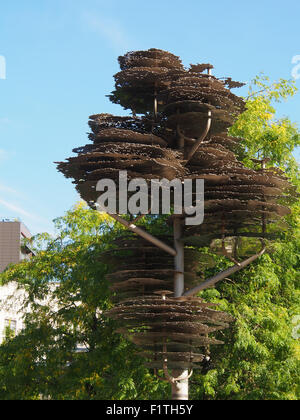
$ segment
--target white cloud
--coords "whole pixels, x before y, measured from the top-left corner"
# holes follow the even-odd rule
[[[24,217],[34,218],[34,216],[27,212],[23,209],[22,208],[11,203],[2,199],[0,199],[0,205],[1,205],[14,212],[19,215],[26,216]]]
[[[0,218],[18,218],[22,220],[30,229],[31,233],[35,234],[39,232],[47,232],[53,233],[53,224],[50,219],[45,218],[26,210],[21,203],[25,200],[27,203],[27,208],[33,208],[31,201],[26,195],[21,192],[14,189],[4,183],[0,183]]]
[[[50,220],[37,216],[36,214],[30,213],[20,206],[15,204],[7,200],[3,200],[1,197],[0,201],[0,205],[1,217],[5,218],[8,216],[9,219],[15,219],[13,218],[19,219],[28,226],[32,234],[35,234],[39,232],[46,232],[53,233],[53,225]],[[4,211],[7,211],[8,214],[5,214]]]
[[[7,186],[0,183],[0,191],[12,194],[19,195],[18,192],[11,188]],[[0,154],[1,156],[1,152]]]
[[[25,210],[24,208],[19,205],[15,204],[9,199],[1,197],[0,200],[0,208],[1,206],[7,209],[11,212],[13,213],[13,217],[21,217],[32,220],[36,222],[47,223],[49,223],[49,220],[38,216]],[[7,193],[14,194],[12,195],[16,196],[22,197],[22,195],[9,187],[0,184],[0,191]]]
[[[88,27],[89,29],[98,34],[103,38],[104,38],[110,43],[112,47],[118,50],[129,50],[131,44],[127,36],[119,22],[117,20],[110,18],[93,14],[89,12],[85,12],[83,15],[84,22]]]

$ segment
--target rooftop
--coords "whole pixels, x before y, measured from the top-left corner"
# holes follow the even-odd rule
[[[0,218],[0,224],[3,223],[20,223],[21,233],[24,238],[29,238],[32,236],[28,228],[27,227],[20,219],[16,218],[8,219],[10,218]]]

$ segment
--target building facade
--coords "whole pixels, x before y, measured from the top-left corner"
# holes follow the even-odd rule
[[[0,222],[0,272],[2,272],[6,269],[9,264],[15,264],[25,259],[30,258],[31,252],[27,245],[23,244],[24,239],[30,239],[31,235],[29,231],[24,224],[19,221],[13,221],[5,220]]]
[[[24,239],[30,239],[31,235],[25,225],[18,221],[6,221],[0,221],[0,273],[4,271],[10,264],[15,264],[19,263],[25,259],[30,259],[33,254],[28,245],[24,243]],[[7,285],[0,287],[0,345],[6,337],[7,327],[16,335],[22,331],[24,324],[23,318],[25,314],[24,309],[23,302],[26,297],[26,291],[19,288],[17,283],[12,282]],[[83,352],[87,350],[84,345],[78,344],[76,352]],[[57,310],[58,308],[56,302],[51,300],[52,309]],[[53,282],[50,290],[54,291],[58,284]],[[30,311],[30,307],[26,310]]]
[[[29,231],[21,221],[0,220],[0,273],[4,271],[10,264],[16,264],[31,257],[32,253],[28,245],[24,243],[24,239],[30,239],[31,235]],[[20,313],[21,304],[24,297],[24,292],[20,290],[17,290],[17,284],[11,283],[8,285],[0,287],[0,344],[5,337],[7,327],[16,334],[22,330],[23,326],[22,313]]]

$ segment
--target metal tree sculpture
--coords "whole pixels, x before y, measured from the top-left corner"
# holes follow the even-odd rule
[[[147,360],[147,366],[155,370],[156,375],[172,384],[173,399],[188,399],[188,380],[192,373],[209,354],[209,345],[223,344],[209,335],[214,332],[228,327],[233,317],[215,309],[215,305],[203,301],[195,295],[245,267],[261,256],[266,251],[265,240],[274,238],[267,227],[291,212],[287,206],[293,199],[294,190],[282,172],[274,168],[266,168],[266,160],[258,162],[262,166],[256,170],[247,168],[237,160],[236,154],[240,149],[240,139],[227,136],[227,130],[244,108],[244,101],[229,90],[243,85],[230,79],[219,80],[212,75],[213,66],[206,64],[191,65],[189,69],[184,68],[179,58],[165,51],[151,49],[147,51],[131,52],[119,58],[121,72],[115,76],[116,89],[110,96],[111,101],[131,110],[133,116],[121,117],[104,114],[91,116],[89,123],[92,133],[88,136],[93,143],[73,150],[78,155],[59,163],[58,168],[65,176],[72,179],[82,198],[94,209],[99,195],[95,186],[100,179],[113,179],[119,189],[119,172],[127,169],[128,179],[142,178],[148,182],[163,179],[205,179],[205,220],[201,226],[184,226],[185,214],[170,216],[171,235],[162,232],[158,238],[137,226],[141,215],[130,221],[123,219],[118,212],[111,216],[137,235],[122,234],[116,241],[114,248],[101,256],[115,268],[109,276],[112,291],[116,293],[116,306],[106,314],[122,323],[120,333],[124,334],[142,349],[142,354]],[[199,280],[198,273],[205,273],[205,268],[213,266],[212,258],[200,252],[198,248],[212,245],[215,251],[221,253],[235,263],[231,268],[211,278]],[[251,241],[254,237],[262,246],[251,257],[244,251],[243,240]]]

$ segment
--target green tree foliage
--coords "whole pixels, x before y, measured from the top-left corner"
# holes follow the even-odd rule
[[[212,348],[213,369],[205,375],[195,375],[192,380],[194,384],[192,388],[194,398],[241,400],[294,400],[299,398],[300,373],[299,344],[293,337],[293,317],[300,313],[299,270],[300,235],[298,230],[295,235],[275,244],[268,254],[262,257],[260,261],[219,285],[217,289],[205,291],[201,295],[206,299],[219,303],[222,309],[234,315],[236,321],[230,330],[219,336],[226,343],[218,349]]]
[[[300,395],[300,343],[293,337],[293,319],[300,314],[300,294],[299,290],[300,280],[300,228],[299,224],[300,210],[298,201],[292,207],[292,215],[287,218],[287,225],[281,239],[269,246],[268,253],[250,267],[222,283],[215,289],[203,292],[202,296],[207,299],[219,303],[221,309],[231,313],[235,316],[236,321],[231,330],[221,336],[226,344],[218,349],[212,349],[212,359],[216,361],[212,370],[205,375],[198,375],[193,378],[194,387],[192,387],[193,397],[197,399],[262,400],[297,400]],[[270,83],[267,77],[257,77],[250,88],[246,111],[239,118],[231,130],[232,135],[242,137],[245,148],[244,161],[249,166],[253,165],[251,158],[270,158],[268,165],[280,167],[291,177],[293,183],[299,187],[299,168],[293,154],[300,141],[298,128],[286,118],[276,119],[274,102],[287,99],[295,94],[296,90],[293,83],[282,80],[276,83]],[[226,262],[221,259],[219,268],[226,268]]]
[[[27,309],[26,328],[17,338],[9,337],[0,348],[0,399],[36,399],[49,397],[53,399],[169,399],[169,385],[158,381],[143,365],[143,360],[136,356],[136,348],[116,333],[117,325],[102,316],[102,312],[111,306],[111,300],[105,276],[110,269],[99,257],[100,253],[109,248],[114,237],[123,228],[94,211],[78,206],[56,221],[57,236],[41,235],[35,239],[36,255],[32,260],[9,268],[0,278],[3,284],[15,280],[27,291],[23,307]],[[299,223],[299,202],[293,205],[293,214],[287,218],[286,228],[277,242],[270,244],[267,254],[246,269],[212,289],[200,293],[208,301],[219,303],[221,309],[234,315],[236,321],[229,330],[219,334],[225,345],[211,349],[212,367],[195,374],[191,381],[191,397],[195,399],[262,400],[295,400],[299,398],[300,358],[299,342],[293,334],[293,318],[300,314],[299,271],[300,232]],[[276,119],[274,102],[287,98],[295,93],[294,86],[283,80],[272,84],[265,78],[256,78],[250,90],[246,111],[231,130],[232,135],[243,137],[245,149],[240,158],[252,166],[251,158],[270,157],[270,164],[285,169],[295,184],[299,186],[299,170],[292,153],[299,144],[299,130],[287,119]],[[156,218],[144,222],[155,235],[166,225]],[[216,267],[207,271],[207,276],[227,267],[229,263],[221,256]],[[75,352],[79,342],[86,351]]]
[[[62,399],[115,399],[158,398],[164,386],[143,367],[143,360],[136,356],[136,349],[116,332],[117,325],[102,316],[102,312],[110,307],[109,291],[105,276],[109,268],[99,258],[100,253],[108,249],[112,240],[119,229],[113,225],[112,220],[82,206],[78,206],[54,223],[59,234],[54,239],[46,235],[40,235],[35,239],[37,255],[29,261],[11,267],[1,277],[2,284],[16,280],[21,288],[25,288],[24,309],[27,310],[25,330],[14,339],[8,339],[0,348],[0,399],[37,399],[41,398]],[[78,345],[83,351],[76,351]]]
[[[300,135],[297,126],[290,121],[287,117],[277,118],[275,104],[284,101],[296,94],[297,90],[294,81],[288,81],[281,79],[277,82],[271,83],[268,77],[261,75],[253,80],[250,86],[248,97],[246,103],[246,110],[238,119],[234,125],[230,130],[230,134],[234,136],[243,138],[243,145],[245,149],[244,161],[248,166],[252,166],[251,158],[270,158],[270,164],[280,167],[285,170],[295,169],[295,159],[292,154],[296,147],[300,146]]]

